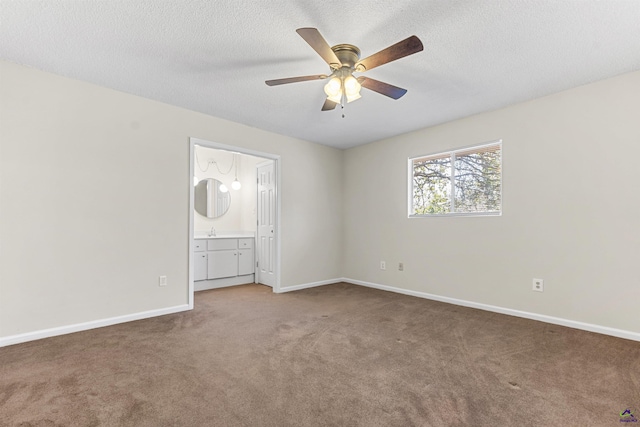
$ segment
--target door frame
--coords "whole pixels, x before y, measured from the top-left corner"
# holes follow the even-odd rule
[[[281,203],[279,192],[281,185],[281,168],[280,155],[253,150],[242,147],[224,144],[193,137],[189,137],[189,174],[188,178],[189,200],[188,255],[188,261],[189,265],[188,272],[188,300],[189,308],[193,310],[194,304],[194,218],[195,213],[194,208],[194,202],[193,179],[195,168],[195,145],[197,145],[209,148],[229,151],[263,158],[274,161],[275,185],[275,199],[276,203],[275,222],[275,236],[276,240],[275,251],[275,286],[271,289],[275,293],[280,293],[281,275],[281,235],[280,231]]]

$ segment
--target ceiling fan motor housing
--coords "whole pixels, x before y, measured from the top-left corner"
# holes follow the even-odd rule
[[[342,64],[343,67],[347,67],[351,70],[354,70],[355,64],[359,61],[361,53],[360,49],[353,45],[349,44],[339,44],[332,47],[331,48]]]

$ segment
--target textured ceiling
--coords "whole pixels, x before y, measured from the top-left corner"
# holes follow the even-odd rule
[[[445,1],[408,0],[326,1],[287,0],[183,1],[155,0],[103,1],[57,0],[0,0],[0,58],[263,129],[331,146],[347,148],[512,104],[627,72],[640,70],[640,0],[543,0]],[[423,40],[424,51],[369,71],[364,75],[408,89],[407,95],[396,101],[364,89],[362,99],[347,105],[344,120],[339,111],[321,112],[324,81],[312,81],[274,87],[265,86],[264,80],[329,72],[326,64],[294,30],[301,27],[317,27],[329,44],[350,43],[360,47],[363,58],[413,34]]]

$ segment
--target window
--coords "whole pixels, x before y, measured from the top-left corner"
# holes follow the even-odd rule
[[[437,215],[501,215],[502,162],[501,155],[501,140],[493,143],[454,151],[419,157],[409,159],[410,177],[410,187],[409,216],[414,217]]]

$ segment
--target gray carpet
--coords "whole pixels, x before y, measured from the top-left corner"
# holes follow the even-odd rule
[[[0,348],[0,426],[526,426],[620,426],[620,410],[640,407],[640,343],[582,331],[342,283],[280,295],[261,285],[248,285],[196,293],[196,310]]]

